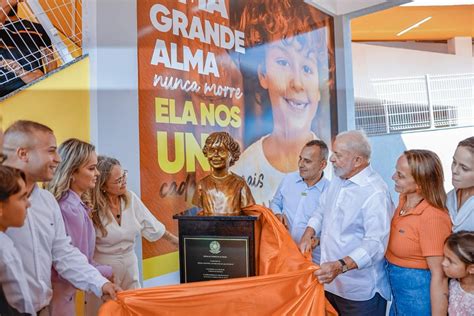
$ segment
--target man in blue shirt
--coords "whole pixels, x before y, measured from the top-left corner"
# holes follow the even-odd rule
[[[271,203],[270,207],[281,222],[286,226],[295,242],[299,242],[307,225],[308,221],[313,214],[307,210],[313,210],[318,202],[321,194],[327,187],[329,182],[324,176],[323,171],[327,164],[328,154],[328,147],[322,140],[313,140],[305,144],[300,154],[298,163],[299,171],[287,174],[283,179],[276,192]],[[313,262],[319,264],[320,256],[320,251],[318,246],[313,251]]]

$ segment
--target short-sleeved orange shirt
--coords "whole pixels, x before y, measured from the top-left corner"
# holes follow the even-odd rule
[[[451,233],[452,226],[449,214],[445,211],[434,207],[428,204],[427,200],[423,200],[416,208],[403,215],[398,214],[406,201],[406,197],[401,196],[399,203],[391,223],[391,229],[388,247],[386,254],[386,259],[392,264],[407,268],[428,269],[426,257],[433,256],[443,256],[444,241]]]

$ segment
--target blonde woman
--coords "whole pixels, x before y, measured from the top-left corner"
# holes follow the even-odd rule
[[[393,297],[390,313],[391,316],[404,315],[446,315],[448,303],[448,280],[443,271],[442,264],[444,253],[444,242],[451,232],[451,222],[445,206],[446,196],[443,185],[444,179],[441,161],[435,153],[427,150],[407,150],[397,160],[395,173],[392,178],[395,183],[395,189],[400,195],[399,203],[391,223],[390,237],[386,254],[388,275]]]
[[[99,179],[93,195],[93,203],[94,207],[93,220],[97,236],[94,260],[98,262],[112,266],[116,284],[124,290],[140,288],[139,279],[138,261],[134,249],[136,236],[140,235],[153,242],[163,237],[175,245],[179,244],[177,237],[167,231],[164,225],[155,218],[136,194],[131,191],[127,190],[127,171],[123,170],[118,160],[99,155],[97,167],[100,173]],[[93,295],[86,295],[86,315],[96,315],[102,302]]]
[[[460,141],[453,156],[453,161],[451,166],[452,176],[452,182],[454,189],[447,194],[447,207],[449,211],[453,225],[453,232],[463,231],[474,231],[474,138],[473,136]]]
[[[105,278],[112,279],[112,268],[109,266],[96,264],[92,260],[95,247],[95,232],[90,215],[91,211],[90,196],[91,190],[95,187],[99,173],[97,169],[97,157],[94,146],[90,144],[77,139],[67,139],[58,149],[61,161],[52,180],[48,183],[48,189],[58,201],[64,221],[66,232],[70,236],[72,244],[79,249],[100,272]],[[75,287],[59,276],[57,272],[53,271],[52,278],[53,296],[50,307],[52,315],[75,315]]]

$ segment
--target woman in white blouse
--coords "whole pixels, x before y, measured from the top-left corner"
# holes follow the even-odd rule
[[[453,225],[453,232],[457,232],[462,230],[469,231],[474,231],[474,137],[470,137],[461,141],[458,145],[453,157],[453,160],[451,168],[452,172],[452,183],[455,188],[448,193],[446,204],[450,214]]]
[[[128,190],[126,185],[127,171],[122,169],[119,161],[113,158],[103,156],[99,156],[97,167],[100,173],[93,197],[94,210],[92,215],[97,237],[94,258],[96,262],[112,266],[115,284],[126,290],[140,288],[139,279],[138,261],[134,249],[136,236],[139,234],[149,241],[155,241],[163,237],[175,245],[178,245],[178,238],[166,230],[165,226],[154,217],[136,194]],[[96,315],[102,302],[91,295],[86,295],[86,315]]]

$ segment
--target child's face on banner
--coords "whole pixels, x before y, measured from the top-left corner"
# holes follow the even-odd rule
[[[265,71],[261,66],[259,69],[259,77],[262,87],[268,90],[272,108],[274,124],[287,124],[289,128],[300,129],[303,127],[310,127],[312,120],[315,116],[320,98],[319,82],[316,52],[311,48],[309,44],[304,47],[295,39],[289,42],[279,41],[269,44],[266,49],[265,64]]]

